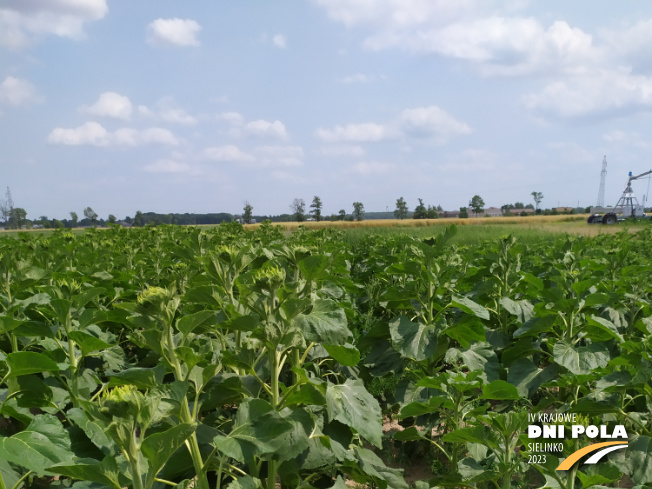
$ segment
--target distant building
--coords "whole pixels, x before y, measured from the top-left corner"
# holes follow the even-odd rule
[[[507,209],[504,215],[509,216],[519,216],[523,214],[531,215],[535,214],[535,210],[532,208],[522,208],[518,209],[515,208],[511,209]]]
[[[244,217],[241,215],[233,215],[234,219],[241,224],[246,224],[245,221]],[[256,219],[252,217],[249,224],[253,224],[256,223]]]
[[[484,216],[491,217],[495,217],[502,216],[503,214],[502,210],[499,208],[494,207],[490,207],[484,210]]]

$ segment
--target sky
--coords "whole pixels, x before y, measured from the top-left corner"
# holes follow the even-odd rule
[[[248,201],[255,215],[287,214],[294,199],[320,197],[325,215],[353,209],[352,202],[362,202],[366,211],[393,211],[400,196],[413,210],[419,200],[451,210],[467,205],[474,195],[480,195],[488,206],[533,202],[531,192],[543,193],[542,207],[596,205],[604,156],[608,162],[605,204],[616,204],[631,170],[635,175],[651,169],[652,87],[652,3],[647,0],[608,1],[604,0],[313,0],[1,0],[0,5],[0,199],[9,186],[15,206],[24,208],[29,218],[65,218],[90,206],[103,218],[133,216],[136,211],[168,213],[240,212]],[[649,180],[633,183],[639,201],[649,190]]]

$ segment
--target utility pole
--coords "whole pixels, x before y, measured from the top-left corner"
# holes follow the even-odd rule
[[[604,207],[605,182],[606,178],[607,170],[607,165],[606,154],[603,159],[600,184],[597,203],[597,207]]]

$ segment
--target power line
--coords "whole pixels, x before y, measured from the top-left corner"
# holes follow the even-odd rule
[[[606,154],[603,159],[600,184],[597,203],[597,207],[604,207],[605,189],[605,183],[607,171],[607,165]]]

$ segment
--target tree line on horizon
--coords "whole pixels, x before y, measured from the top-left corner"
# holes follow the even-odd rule
[[[107,219],[101,219],[91,207],[86,207],[83,211],[83,218],[79,220],[79,215],[74,211],[70,211],[70,219],[50,219],[46,216],[41,216],[37,219],[28,220],[26,210],[14,206],[10,190],[7,186],[5,200],[0,203],[0,217],[5,228],[12,229],[21,229],[26,227],[67,228],[118,225],[140,227],[138,226],[169,224],[180,225],[215,225],[225,222],[238,221],[245,224],[267,220],[272,222],[336,221],[361,221],[366,218],[377,219],[384,219],[393,217],[397,219],[434,219],[447,215],[441,206],[426,205],[422,198],[418,198],[418,203],[412,212],[402,195],[396,201],[396,206],[393,212],[366,212],[363,203],[357,201],[352,204],[353,209],[351,213],[341,208],[338,213],[327,216],[323,214],[323,202],[319,196],[314,196],[307,212],[306,203],[303,198],[295,198],[289,206],[290,212],[278,215],[253,215],[254,206],[248,201],[244,202],[242,214],[220,213],[161,213],[136,211],[134,217],[127,216],[119,221],[114,214],[109,214]],[[503,214],[520,215],[526,209],[533,209],[537,213],[541,212],[539,205],[543,199],[542,192],[531,192],[535,205],[518,202],[501,206]],[[457,216],[461,218],[469,218],[469,211],[475,216],[483,214],[485,203],[481,196],[475,194],[470,200],[468,206],[461,207]],[[543,213],[555,213],[547,210]]]

